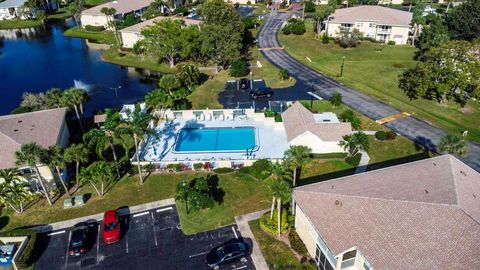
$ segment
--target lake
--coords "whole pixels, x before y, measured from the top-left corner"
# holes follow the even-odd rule
[[[90,114],[96,110],[101,110],[107,107],[118,107],[125,103],[133,103],[143,99],[146,94],[156,86],[155,82],[141,70],[122,67],[101,61],[102,50],[91,48],[84,39],[66,37],[62,33],[67,29],[76,25],[72,19],[60,22],[49,23],[42,27],[18,30],[0,30],[0,115],[8,114],[21,103],[22,92],[43,92],[53,87],[58,87],[64,89],[74,86],[86,89],[89,93],[89,99],[86,106],[86,113]]]

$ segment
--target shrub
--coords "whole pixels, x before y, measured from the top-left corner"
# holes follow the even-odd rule
[[[214,169],[214,172],[218,174],[221,174],[230,173],[234,171],[232,168],[224,167],[222,168],[218,168]]]
[[[184,16],[188,15],[188,9],[182,6],[179,7],[175,9],[175,13],[180,15]]]
[[[387,139],[387,135],[385,131],[377,131],[375,134],[376,139],[380,140],[382,141]]]
[[[14,114],[18,114],[22,113],[31,112],[32,110],[31,108],[27,107],[19,106],[21,107],[18,107],[14,109],[9,113]]]
[[[252,167],[248,167],[244,166],[245,167],[241,167],[239,170],[240,173],[246,174],[250,174],[251,170],[249,169]]]
[[[182,170],[182,168],[181,164],[177,163],[179,164],[169,164],[167,165],[167,169],[173,170],[177,172],[181,172]]]
[[[290,77],[288,70],[284,68],[283,68],[278,71],[278,75],[282,81],[285,80],[289,79]]]
[[[334,92],[330,98],[329,99],[330,102],[333,107],[336,107],[341,105],[342,103],[342,94],[339,92]]]
[[[336,38],[336,42],[343,48],[349,48],[356,47],[359,43],[362,36],[362,34],[359,30],[355,28],[351,31],[347,29],[342,27],[340,30],[340,36]]]
[[[400,68],[404,69],[402,68],[407,68],[407,65],[404,63],[394,63],[393,66],[395,68]]]
[[[100,32],[105,30],[104,26],[98,26],[86,25],[85,28],[86,31],[95,32]]]
[[[353,129],[358,130],[361,128],[361,121],[355,114],[352,110],[348,109],[344,111],[339,115],[342,122],[350,122],[353,128]]]
[[[386,43],[389,45],[396,45],[396,42],[392,40],[391,40]]]
[[[247,62],[243,60],[238,60],[231,63],[229,74],[233,77],[240,77],[245,76],[249,74],[249,66]]]
[[[355,154],[357,155],[351,157],[347,157],[345,160],[348,164],[354,167],[357,167],[360,161],[362,155],[359,153]]]
[[[242,19],[242,20],[245,26],[245,29],[253,29],[255,26],[255,21],[253,16],[247,16]]]
[[[278,226],[277,221],[278,223],[278,216],[276,208],[273,213],[273,217],[274,218],[270,219],[270,212],[263,215],[260,220],[260,227],[265,231],[273,235],[277,235],[278,233]],[[282,234],[286,232],[288,228],[287,215],[287,211],[283,209],[281,217],[281,232]]]
[[[327,34],[325,33],[322,37],[322,43],[325,44],[329,44],[330,39],[329,38]]]
[[[304,10],[306,12],[315,12],[315,3],[314,5],[313,1],[307,1],[303,4],[305,5]]]
[[[283,120],[281,114],[276,114],[275,117],[275,122],[283,122]]]
[[[247,1],[247,5],[251,5],[251,1],[249,0]]]
[[[203,165],[203,163],[195,163],[193,164],[194,170],[198,170],[202,169]]]
[[[35,251],[39,247],[40,243],[39,236],[34,230],[30,229],[16,229],[10,231],[0,232],[0,236],[4,237],[27,236],[28,240],[27,244],[21,256],[17,262],[16,261],[17,266],[21,269],[26,269],[30,267],[36,260],[36,255],[39,253]]]
[[[287,24],[282,28],[282,33],[286,35],[288,35],[292,33],[296,35],[303,35],[306,31],[305,24],[303,20],[298,20],[293,18],[289,20],[288,20]]]
[[[291,248],[299,254],[303,256],[306,256],[307,254],[307,250],[305,245],[301,239],[300,238],[296,231],[292,229],[289,233],[288,235]]]
[[[392,131],[388,131],[387,133],[386,131],[386,136],[387,140],[394,140],[397,136],[397,134],[396,133]]]
[[[268,160],[264,159],[260,159],[260,160],[255,161],[252,165],[250,169],[250,174],[255,177],[261,179],[266,179],[269,175],[270,174],[271,162]]]

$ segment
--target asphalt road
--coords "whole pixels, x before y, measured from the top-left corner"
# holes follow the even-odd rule
[[[261,51],[264,57],[277,67],[287,69],[292,77],[294,77],[297,81],[296,85],[287,89],[276,90],[271,99],[280,100],[284,98],[289,101],[306,99],[306,93],[312,89],[312,81],[317,95],[327,100],[333,92],[337,91],[342,94],[344,103],[359,112],[375,120],[394,114],[400,111],[380,101],[355,90],[347,87],[336,81],[313,70],[298,61],[283,50],[279,49],[277,50],[265,50]],[[410,117],[404,118],[385,124],[389,128],[398,133],[431,150],[436,151],[436,145],[442,137],[446,135],[443,130],[415,117]],[[278,13],[272,10],[265,24],[257,35],[257,46],[260,48],[277,48],[281,47],[277,37],[281,24],[292,15],[289,13]],[[469,142],[469,147],[468,154],[464,157],[460,157],[461,160],[476,170],[480,172],[480,143]]]
[[[178,270],[203,269],[208,269],[204,262],[205,254],[212,248],[229,241],[235,240],[242,237],[236,226],[229,226],[206,232],[192,235],[184,235],[180,228],[179,219],[175,205],[161,208],[121,217],[124,234],[120,242],[108,246],[103,243],[99,224],[95,221],[89,222],[91,227],[90,240],[90,246],[86,254],[75,257],[66,255],[70,236],[70,228],[51,232],[41,236],[43,249],[40,257],[35,264],[35,269],[113,269],[117,270],[146,269]],[[235,270],[240,269],[248,270],[255,269],[249,256],[246,263],[238,262],[222,267],[221,269]],[[250,239],[244,239],[248,243]]]

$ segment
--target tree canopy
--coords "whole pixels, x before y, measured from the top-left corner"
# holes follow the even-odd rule
[[[453,8],[447,15],[446,19],[449,30],[453,39],[458,39],[472,41],[480,38],[480,1],[476,0],[467,0],[462,4],[457,7]]]

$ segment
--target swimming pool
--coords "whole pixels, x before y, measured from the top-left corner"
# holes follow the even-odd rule
[[[251,127],[236,127],[234,128],[184,128],[180,130],[177,137],[174,150],[177,152],[222,152],[245,151],[254,149],[257,145],[256,143],[255,128]]]

